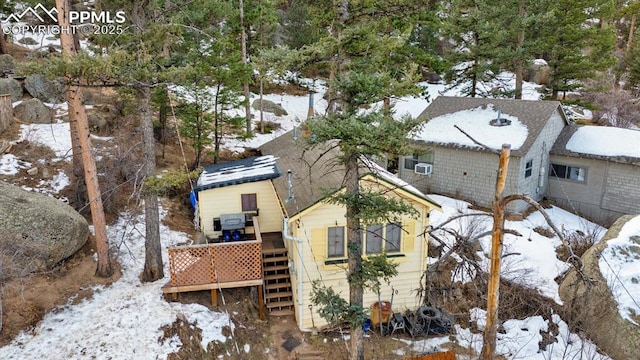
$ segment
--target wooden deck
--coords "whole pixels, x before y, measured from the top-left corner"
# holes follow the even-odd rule
[[[284,247],[281,233],[260,233],[258,219],[254,217],[255,239],[242,241],[171,247],[168,249],[169,257],[170,281],[162,287],[163,294],[172,294],[175,300],[180,292],[211,290],[212,305],[217,306],[217,289],[258,286],[258,299],[261,316],[264,303],[263,294],[263,270],[262,253],[269,250]]]

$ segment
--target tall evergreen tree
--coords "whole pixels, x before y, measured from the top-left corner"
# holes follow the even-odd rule
[[[343,0],[333,2],[330,12],[334,19],[333,28],[317,45],[305,49],[312,54],[323,53],[338,60],[334,64],[335,76],[332,85],[339,108],[325,117],[314,118],[307,123],[311,135],[309,139],[311,145],[335,140],[340,150],[338,158],[333,160],[345,169],[344,192],[335,192],[330,201],[346,206],[349,299],[340,317],[351,324],[351,359],[363,359],[363,293],[366,288],[375,287],[379,282],[392,276],[394,270],[385,259],[371,263],[363,260],[362,231],[366,225],[397,218],[401,215],[414,211],[410,205],[374,190],[361,187],[360,180],[368,156],[383,156],[389,153],[411,153],[412,144],[408,140],[409,134],[417,128],[418,122],[413,118],[393,119],[391,109],[383,109],[379,105],[385,98],[419,93],[420,89],[416,86],[415,65],[403,51],[414,23],[408,21],[419,8],[411,1],[391,1],[384,6],[361,0]],[[326,300],[332,304],[347,302],[338,300],[326,287],[319,286],[314,289],[315,299]],[[364,113],[360,109],[377,103],[377,107]],[[335,301],[328,301],[326,294],[332,295]]]
[[[539,56],[548,62],[550,69],[550,82],[551,98],[556,99],[559,93],[574,90],[580,86],[580,80],[594,77],[598,71],[602,71],[613,65],[614,60],[612,56],[615,43],[615,33],[612,27],[606,26],[611,18],[614,4],[608,0],[545,0],[537,3],[539,15],[537,21],[533,24],[538,34],[536,46]]]

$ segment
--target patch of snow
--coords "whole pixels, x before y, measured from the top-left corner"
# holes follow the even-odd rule
[[[32,143],[49,147],[54,151],[57,157],[52,160],[55,161],[69,160],[72,152],[71,137],[69,127],[69,123],[56,123],[52,124],[35,124],[21,125],[21,136],[19,141],[28,141]]]
[[[640,158],[640,131],[635,130],[611,127],[595,126],[583,126],[578,128],[566,145],[566,149],[574,152],[586,154],[605,156],[627,156]]]
[[[11,154],[4,154],[0,156],[0,175],[13,175],[17,174],[20,169],[29,169],[32,165],[31,163],[18,159],[15,155]]]
[[[473,129],[473,135],[476,140],[492,149],[499,150],[505,142],[511,144],[511,150],[518,150],[527,139],[528,131],[527,127],[516,117],[505,113],[499,114],[499,110],[494,108],[493,104],[489,104],[486,108],[480,107],[473,109],[459,111],[455,113],[439,116],[429,120],[421,129],[415,138],[429,143],[446,144],[451,144],[468,147],[481,148],[481,146],[475,143],[454,126],[457,126],[468,133]],[[511,125],[501,126],[491,126],[490,121],[499,117],[503,120],[511,121]]]
[[[617,238],[609,240],[599,260],[599,267],[603,276],[607,281],[609,287],[617,303],[619,312],[621,317],[636,325],[640,325],[638,321],[638,316],[640,316],[640,268],[637,263],[640,259],[640,216],[636,216],[627,222],[620,231]]]

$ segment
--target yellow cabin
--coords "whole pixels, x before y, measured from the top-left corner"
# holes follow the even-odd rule
[[[332,143],[305,150],[292,131],[261,146],[260,150],[264,155],[205,167],[195,189],[196,216],[205,239],[204,244],[169,249],[171,280],[163,289],[167,293],[207,289],[212,290],[212,300],[215,305],[217,289],[258,285],[258,303],[274,315],[294,313],[300,330],[313,330],[327,325],[310,302],[312,282],[318,279],[348,300],[347,268],[346,207],[327,202],[329,195],[343,188],[344,170],[335,161],[338,150]],[[379,300],[392,302],[392,310],[398,312],[419,307],[417,293],[422,273],[426,267],[427,245],[424,235],[431,210],[441,208],[417,189],[364,158],[360,186],[386,193],[411,204],[419,214],[416,218],[406,217],[390,223],[368,225],[363,231],[363,256],[384,252],[393,261],[399,264],[397,275],[388,286],[384,284],[380,293],[365,293],[364,306],[371,306]]]

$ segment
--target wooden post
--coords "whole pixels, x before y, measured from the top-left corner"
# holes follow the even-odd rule
[[[13,120],[13,116],[12,97],[10,94],[0,94],[0,134],[10,126]]]
[[[503,193],[506,181],[510,152],[510,144],[503,144],[500,156],[498,174],[495,191],[493,227],[491,249],[491,261],[488,286],[487,309],[487,315],[485,329],[483,339],[483,346],[480,358],[482,360],[493,360],[495,355],[496,337],[498,324],[497,323],[497,314],[499,298],[500,265],[502,244],[504,220],[505,205],[503,201]]]
[[[212,303],[212,307],[216,307],[217,305],[217,289],[211,289],[211,295]]]
[[[263,287],[262,285],[258,285],[257,289],[258,295],[258,303],[259,317],[261,320],[265,320],[264,305]]]

